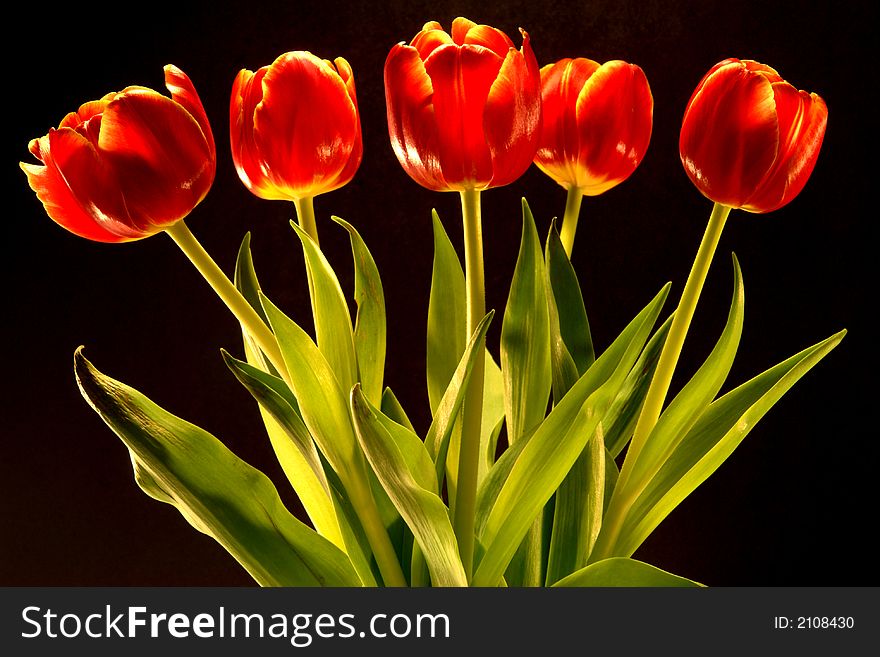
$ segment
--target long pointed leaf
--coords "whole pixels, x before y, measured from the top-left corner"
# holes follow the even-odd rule
[[[557,493],[546,578],[546,584],[550,585],[584,566],[601,528],[604,506],[604,496],[606,488],[606,453],[601,422]]]
[[[509,443],[515,443],[517,439],[542,421],[546,414],[552,379],[550,364],[550,319],[548,313],[547,294],[543,256],[533,216],[527,203],[523,198],[523,222],[521,244],[503,320],[501,336],[501,368],[504,382],[506,423]]]
[[[299,404],[303,420],[318,447],[334,470],[339,474],[346,487],[351,477],[359,477],[363,462],[348,412],[348,407],[338,379],[331,365],[308,335],[263,295],[263,304],[273,330],[276,335],[291,381],[293,392]]]
[[[435,409],[434,418],[426,435],[425,444],[431,457],[435,463],[437,480],[442,483],[445,470],[450,438],[461,409],[474,363],[479,354],[485,353],[484,345],[486,333],[495,311],[490,311],[479,323],[452,377],[446,390]]]
[[[302,243],[308,269],[317,345],[331,367],[342,389],[349,390],[358,380],[358,369],[352,325],[348,306],[335,273],[324,255],[308,234],[292,221],[291,225]]]
[[[545,248],[547,277],[553,302],[558,314],[560,337],[565,347],[577,369],[578,376],[582,375],[595,359],[594,349],[585,306],[577,277],[562,244],[554,223],[551,227]]]
[[[386,349],[386,318],[384,294],[377,266],[373,257],[357,230],[349,223],[335,216],[331,218],[349,232],[355,268],[355,284],[354,297],[357,304],[357,312],[354,331],[354,340],[360,381],[368,398],[375,405],[379,404],[382,396]]]
[[[466,303],[465,277],[459,259],[436,212],[432,210],[432,220],[434,240],[434,255],[431,287],[428,312],[426,365],[429,402],[433,413],[439,404],[457,367],[467,342]]]
[[[289,480],[293,483],[298,496],[317,530],[340,548],[344,548],[344,543],[330,495],[330,490],[323,467],[312,437],[296,411],[295,400],[283,381],[231,356],[226,350],[221,350],[225,362],[236,377],[260,405],[261,410],[269,414],[270,418],[284,433],[283,439],[274,432],[270,432],[270,441],[282,467]],[[307,468],[297,467],[303,462]]]
[[[553,585],[559,587],[671,587],[688,588],[703,587],[699,583],[667,572],[643,562],[627,558],[616,557],[603,560],[589,565]]]
[[[723,463],[773,405],[807,372],[840,343],[847,331],[842,331],[795,355],[723,396],[712,403],[671,455],[632,508],[618,544],[618,554],[633,553],[661,521]]]
[[[345,554],[330,542],[299,521],[285,509],[273,485],[265,475],[238,458],[210,434],[162,409],[137,391],[100,373],[82,354],[81,349],[75,353],[75,372],[83,396],[130,450],[139,483],[150,496],[175,506],[195,528],[215,538],[262,586],[359,586],[360,582]]]
[[[415,433],[415,429],[402,406],[390,387],[386,387],[382,395],[381,404],[380,408],[385,415],[396,422],[406,427]]]
[[[726,379],[732,365],[738,347],[743,325],[744,293],[742,274],[737,258],[733,254],[734,290],[727,321],[720,337],[715,346],[700,368],[674,399],[660,417],[656,425],[643,445],[633,445],[637,455],[631,473],[627,473],[628,463],[624,463],[621,482],[629,489],[636,489],[643,484],[641,478],[648,472],[654,472],[674,449],[703,411],[715,397]]]
[[[533,434],[511,470],[490,512],[480,539],[486,551],[472,579],[475,586],[491,586],[497,583],[529,526],[563,480],[587,442],[642,349],[668,292],[668,284],[633,321],[569,392]]]
[[[351,396],[351,408],[359,441],[370,464],[389,496],[413,533],[428,566],[434,586],[467,586],[467,580],[458,552],[458,547],[446,507],[438,495],[420,484],[418,475],[411,470],[404,455],[384,424],[380,421],[376,409],[369,403],[359,386],[354,386]]]

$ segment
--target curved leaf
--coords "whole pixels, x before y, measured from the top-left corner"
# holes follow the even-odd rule
[[[723,384],[730,370],[738,347],[743,325],[744,290],[741,270],[736,256],[732,255],[734,271],[734,290],[727,322],[716,345],[699,369],[663,412],[656,425],[642,445],[632,444],[621,472],[621,485],[631,491],[645,484],[644,477],[656,471],[674,449],[703,411],[715,397]],[[630,452],[636,455],[633,461]]]
[[[432,219],[434,242],[434,256],[428,313],[426,366],[428,395],[432,413],[436,410],[456,369],[467,342],[466,303],[466,291],[464,274],[457,254],[445,231],[436,211],[432,211]]]
[[[350,312],[340,285],[334,271],[319,248],[307,233],[300,228],[295,222],[291,220],[291,225],[302,243],[307,265],[311,300],[315,324],[316,340],[318,347],[330,365],[342,389],[348,391],[358,380],[358,368]]]
[[[841,342],[846,332],[844,330],[795,355],[723,396],[711,404],[659,470],[631,509],[616,549],[619,554],[632,554],[662,520],[721,465],[767,412],[800,378]]]
[[[523,198],[523,220],[521,244],[502,325],[501,338],[501,368],[504,384],[504,402],[508,439],[511,444],[543,420],[546,414],[552,380],[550,360],[550,328],[543,256],[533,216],[527,203]]]
[[[671,587],[690,588],[703,587],[703,585],[688,579],[667,572],[643,562],[627,558],[616,557],[603,560],[589,565],[561,580],[553,585],[557,587]]]
[[[366,398],[358,384],[352,390],[350,402],[358,439],[371,466],[385,490],[411,530],[425,559],[435,586],[467,586],[467,579],[459,556],[457,543],[446,507],[438,495],[422,485],[423,474],[413,471],[402,451],[375,409]]]
[[[639,314],[553,410],[532,436],[511,469],[486,520],[480,540],[485,548],[485,553],[474,575],[473,584],[477,586],[492,586],[496,585],[530,525],[561,483],[601,420],[604,413],[642,349],[668,292],[668,284]]]
[[[594,349],[587,315],[579,282],[559,237],[554,222],[551,226],[545,248],[546,270],[552,304],[556,308],[559,328],[559,337],[576,368],[578,376],[582,375],[595,359]]]
[[[130,450],[138,482],[150,496],[175,506],[195,528],[215,538],[262,586],[359,586],[360,582],[346,555],[329,541],[299,521],[285,509],[273,485],[265,475],[238,458],[212,435],[162,409],[134,389],[102,374],[83,356],[80,347],[75,354],[75,373],[83,396]]]
[[[354,341],[360,381],[368,398],[373,404],[378,405],[382,397],[386,349],[386,314],[383,288],[375,260],[356,229],[351,224],[334,215],[332,219],[348,231],[354,260],[355,280],[354,298],[357,304],[357,312],[354,330]]]
[[[326,537],[339,547],[344,549],[344,543],[330,494],[330,490],[321,461],[313,440],[297,411],[296,401],[283,381],[231,356],[227,351],[221,350],[225,362],[236,377],[254,397],[262,409],[283,433],[283,437],[274,432],[269,433],[270,441],[282,467],[295,489],[299,498],[319,533]],[[302,463],[306,468],[298,467]]]

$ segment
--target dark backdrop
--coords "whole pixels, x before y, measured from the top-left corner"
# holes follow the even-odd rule
[[[573,260],[581,278],[596,342],[601,349],[666,281],[674,282],[670,305],[678,298],[712,205],[691,186],[678,160],[677,139],[684,105],[705,70],[726,57],[752,58],[774,66],[794,85],[823,95],[830,109],[829,129],[814,174],[801,195],[785,209],[763,216],[735,212],[727,225],[679,369],[691,374],[712,347],[726,316],[731,286],[730,251],[740,257],[746,282],[746,322],[739,354],[725,390],[844,327],[849,336],[773,409],[726,464],[662,524],[635,556],[711,585],[877,585],[878,571],[865,535],[876,513],[877,432],[873,421],[873,331],[861,308],[876,300],[868,199],[877,191],[868,136],[873,133],[862,68],[871,64],[865,45],[874,19],[864,2],[681,2],[599,0],[582,2],[286,3],[153,3],[113,9],[95,6],[53,16],[38,3],[23,4],[6,59],[6,196],[3,292],[5,299],[0,477],[0,585],[250,585],[251,579],[214,541],[194,531],[173,508],[148,499],[134,484],[126,449],[79,396],[72,371],[72,352],[81,343],[97,367],[141,390],[165,408],[213,432],[241,457],[267,472],[292,510],[299,509],[269,447],[255,405],[219,359],[220,346],[240,354],[238,325],[165,235],[125,245],[94,244],[66,233],[47,218],[16,165],[29,157],[26,146],[81,103],[134,83],[162,89],[162,65],[173,62],[192,76],[214,127],[219,155],[216,183],[187,223],[227,272],[244,232],[252,231],[255,262],[267,294],[301,323],[311,325],[301,251],[288,225],[293,205],[259,200],[239,184],[230,159],[227,128],[229,92],[238,69],[264,66],[285,50],[305,49],[327,58],[346,56],[355,70],[365,141],[365,160],[351,185],[315,201],[323,247],[348,291],[353,283],[347,234],[327,220],[331,212],[354,222],[371,248],[384,278],[389,318],[388,382],[423,428],[428,420],[424,375],[424,332],[431,267],[430,209],[436,206],[460,249],[461,233],[457,195],[430,193],[412,182],[399,167],[388,143],[382,81],[383,61],[393,43],[411,38],[429,18],[447,25],[460,14],[514,33],[519,25],[529,30],[540,65],[567,56],[628,60],[644,67],[655,98],[654,134],[644,163],[628,181],[598,198],[586,199]],[[483,194],[488,307],[503,310],[520,234],[519,197],[529,198],[543,234],[565,203],[562,190],[533,167],[516,184]],[[489,339],[496,354],[500,320]]]

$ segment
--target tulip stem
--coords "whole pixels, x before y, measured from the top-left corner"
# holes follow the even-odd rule
[[[624,465],[619,484],[621,488],[625,486],[640,453],[659,418],[698,300],[723,229],[731,208],[720,204],[716,203],[711,214],[707,227],[675,313],[642,409]]]
[[[313,197],[307,195],[306,197],[293,199],[295,206],[299,225],[312,239],[319,246],[319,241],[313,203]]]
[[[361,476],[356,476],[346,487],[352,505],[361,523],[374,556],[384,583],[386,587],[407,587],[407,582],[388,532],[379,512],[375,499],[370,489],[370,485],[366,475],[366,471],[362,469]]]
[[[175,242],[239,321],[246,332],[251,335],[276,369],[287,381],[288,375],[284,361],[274,335],[255,311],[198,241],[182,219],[164,230]]]
[[[567,255],[570,260],[572,252],[579,216],[583,195],[582,191],[579,187],[573,186],[568,188],[567,193],[566,204],[560,234],[560,239]]]
[[[465,572],[470,576],[473,564],[475,513],[480,453],[485,357],[476,357],[464,402],[453,523]],[[467,300],[467,334],[471,337],[485,314],[485,287],[481,219],[480,191],[472,189],[461,192],[464,235]]]

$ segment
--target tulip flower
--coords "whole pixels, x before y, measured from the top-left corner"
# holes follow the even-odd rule
[[[599,195],[627,179],[640,163],[647,149],[652,131],[653,101],[648,81],[640,67],[621,61],[610,61],[601,65],[589,59],[579,58],[562,60],[541,68],[543,123],[535,165],[569,192],[560,236],[566,251],[570,256],[582,197]]]
[[[361,128],[352,69],[344,58],[338,57],[333,64],[305,51],[283,53],[271,64],[255,71],[242,70],[235,79],[230,102],[230,137],[234,164],[241,180],[250,191],[260,198],[290,200],[296,204],[300,224],[317,241],[312,201],[314,196],[334,190],[350,182],[360,164],[363,150]]]
[[[723,205],[756,213],[770,212],[788,203],[801,191],[815,166],[827,123],[827,106],[817,94],[797,90],[770,67],[751,60],[727,59],[714,66],[698,85],[685,110],[680,139],[680,158],[690,179],[707,198]]]
[[[526,32],[522,30],[523,44],[518,51],[509,37],[498,29],[459,17],[453,21],[450,35],[435,21],[428,22],[408,45],[402,42],[392,48],[385,62],[385,84],[388,124],[392,147],[404,170],[419,184],[434,191],[458,191],[461,195],[464,227],[467,294],[467,332],[472,335],[485,313],[480,191],[512,183],[528,168],[536,151],[541,119],[540,72]],[[473,554],[473,535],[484,373],[482,359],[477,359],[465,401],[454,521],[464,568],[470,573]]]
[[[436,21],[428,22],[407,46],[403,41],[392,48],[385,63],[385,86],[389,132],[394,151],[405,171],[419,184],[436,191],[480,190],[509,184],[522,175],[534,158],[540,126],[540,73],[526,32],[522,31],[523,43],[518,51],[508,36],[494,27],[478,25],[462,17],[453,20],[451,36]]]
[[[214,179],[216,164],[215,146],[210,126],[198,94],[188,77],[178,67],[165,66],[165,84],[171,94],[170,98],[148,88],[133,86],[84,104],[64,117],[57,129],[50,129],[47,135],[31,141],[28,149],[42,164],[20,163],[29,183],[49,215],[55,222],[76,235],[99,242],[124,242],[148,237],[173,225],[191,212],[205,197]]]
[[[749,60],[727,59],[714,66],[698,85],[685,110],[680,139],[680,156],[686,172],[700,191],[715,203],[710,219],[676,311],[643,406],[621,476],[625,481],[658,419],[706,276],[728,215],[733,208],[760,213],[772,211],[791,201],[802,189],[815,165],[827,122],[827,107],[818,95],[796,90],[771,67]]]
[[[216,164],[215,142],[203,105],[189,77],[176,66],[165,66],[165,83],[171,98],[137,85],[86,103],[64,117],[58,128],[30,142],[29,149],[43,164],[20,164],[50,218],[74,234],[99,242],[121,242],[137,240],[165,230],[184,252],[280,372],[287,374],[280,351],[271,332],[192,234],[183,219],[205,197],[214,179]]]

